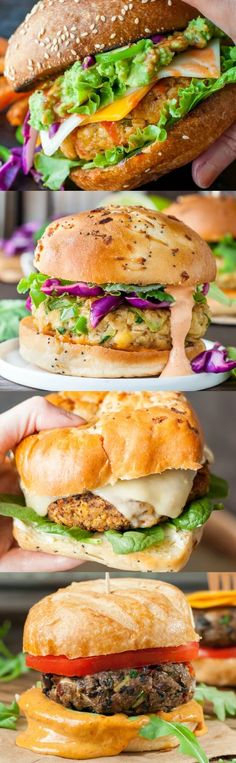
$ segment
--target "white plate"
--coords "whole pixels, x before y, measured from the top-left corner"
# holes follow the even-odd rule
[[[236,316],[224,315],[226,316],[221,315],[223,316],[211,316],[211,323],[221,325],[229,325],[236,326]]]
[[[75,377],[65,375],[53,374],[28,363],[20,356],[18,339],[13,339],[2,343],[0,346],[0,374],[4,378],[14,383],[35,389],[50,391],[104,391],[108,390],[123,391],[145,390],[192,391],[206,389],[210,387],[216,386],[228,379],[230,373],[221,373],[217,374],[207,373],[196,374],[182,377],[161,378],[157,377],[114,379]],[[206,349],[211,349],[214,343],[210,341],[205,342]]]

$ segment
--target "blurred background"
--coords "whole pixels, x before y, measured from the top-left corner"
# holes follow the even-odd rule
[[[35,4],[35,0],[21,0],[20,4],[12,0],[0,0],[0,33],[2,37],[9,38]],[[191,164],[184,165],[184,167],[166,175],[154,184],[152,182],[152,188],[157,190],[178,189],[195,189],[197,188],[192,179],[191,168]],[[222,190],[235,189],[236,165],[236,160],[225,170],[215,182],[212,187],[213,188]],[[11,127],[7,122],[5,116],[0,114],[0,143],[10,148],[15,144],[15,128]],[[14,187],[20,190],[35,189],[35,184],[31,176],[29,176],[16,181]],[[146,189],[151,186],[146,185]],[[72,183],[70,187],[74,187]]]

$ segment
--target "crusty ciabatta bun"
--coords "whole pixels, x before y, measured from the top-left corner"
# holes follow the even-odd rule
[[[35,604],[31,609],[25,622],[23,649],[32,655],[63,655],[70,659],[123,652],[143,649],[181,645],[200,640],[195,631],[190,607],[184,595],[178,588],[161,581],[138,578],[110,578],[110,592],[107,591],[106,581],[102,579],[83,582],[76,582],[51,594]]]
[[[156,33],[184,29],[189,21],[196,16],[197,11],[179,0],[145,0],[134,0],[126,5],[119,0],[96,0],[96,3],[84,0],[41,0],[32,10],[10,40],[6,57],[5,74],[15,89],[24,89],[41,79],[57,74],[72,65],[77,59],[106,50],[124,46],[142,38],[147,38]]]
[[[27,618],[24,631],[24,650],[34,656],[63,655],[70,659],[83,658],[151,648],[173,647],[197,641],[190,608],[180,590],[164,582],[131,578],[111,579],[108,593],[105,580],[99,580],[75,583],[47,597],[32,607]],[[40,689],[31,689],[20,698],[20,707],[28,722],[28,728],[16,739],[19,747],[28,747],[36,752],[55,754],[75,759],[94,758],[105,756],[117,755],[123,751],[138,752],[157,750],[170,750],[178,744],[176,738],[164,736],[158,739],[150,740],[140,737],[139,732],[149,721],[149,715],[139,715],[131,720],[123,713],[108,716],[71,710],[45,697]],[[160,718],[181,723],[201,733],[205,732],[203,712],[199,704],[191,700],[167,713],[163,712],[158,713]],[[47,731],[53,727],[53,737]]]
[[[97,284],[110,283],[140,284],[145,285],[157,283],[168,285],[193,285],[213,281],[216,273],[215,259],[206,243],[193,231],[175,218],[169,218],[157,211],[135,206],[125,207],[109,206],[66,217],[51,223],[38,243],[35,254],[34,264],[39,271],[53,277],[75,281],[93,282]],[[69,261],[66,255],[69,251]]]
[[[204,101],[169,129],[167,141],[163,142],[156,141],[149,146],[142,148],[142,151],[116,165],[102,169],[96,168],[87,170],[79,168],[72,171],[70,177],[79,188],[86,190],[101,190],[114,191],[134,189],[152,182],[166,174],[194,160],[219,138],[236,120],[236,85],[228,85]]]
[[[197,470],[201,468],[203,457],[203,437],[199,423],[186,398],[179,393],[151,392],[126,394],[108,393],[101,398],[93,393],[70,393],[48,396],[53,403],[63,407],[67,407],[83,416],[88,412],[89,424],[77,428],[44,431],[24,439],[16,450],[16,463],[27,505],[36,510],[48,507],[55,499],[97,489],[108,484],[114,484],[120,479],[134,479],[152,474],[158,474],[171,469]],[[24,523],[23,519],[14,521],[14,536],[21,547],[27,550],[40,550],[47,553],[58,553],[68,557],[95,561],[117,569],[147,571],[178,571],[187,563],[195,546],[201,537],[201,532],[177,531],[174,526],[165,531],[165,541],[144,551],[127,554],[116,554],[105,536],[97,535],[99,543],[80,542],[70,537],[40,531],[34,526]],[[142,443],[142,448],[137,448],[137,443]],[[44,479],[39,478],[43,471]]]
[[[218,243],[225,235],[230,234],[236,238],[236,196],[223,196],[215,196],[211,194],[204,194],[197,193],[189,195],[181,196],[165,210],[165,214],[169,215],[173,215],[197,232],[205,241]]]
[[[203,438],[199,422],[186,398],[182,394],[160,392],[145,394],[143,405],[141,393],[136,404],[135,392],[125,396],[126,405],[119,405],[119,397],[116,405],[116,393],[108,393],[89,424],[68,429],[46,430],[25,438],[16,448],[15,458],[23,490],[39,496],[48,496],[50,501],[53,496],[63,497],[115,483],[118,479],[134,479],[152,474],[159,474],[168,469],[188,469],[196,471],[201,468],[203,456]],[[137,447],[137,443],[142,443],[142,448]],[[84,393],[79,393],[82,401]],[[43,468],[43,481],[41,478]]]
[[[62,373],[73,376],[79,376],[93,378],[115,378],[155,376],[161,374],[169,359],[170,351],[150,349],[146,348],[131,351],[108,348],[101,345],[90,345],[75,343],[66,340],[60,341],[56,335],[49,335],[38,332],[31,317],[27,317],[21,320],[19,328],[20,350],[21,356],[28,362],[53,373]],[[186,356],[191,361],[206,349],[203,340],[198,340],[190,347],[186,347]]]

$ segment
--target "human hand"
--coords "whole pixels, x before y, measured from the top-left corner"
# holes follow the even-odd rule
[[[236,158],[236,124],[234,124],[208,149],[199,157],[193,162],[192,169],[193,180],[200,188],[208,188],[216,179]],[[188,4],[194,7],[201,13],[212,21],[236,42],[236,4],[235,0],[186,0]]]
[[[12,494],[21,493],[16,470],[13,462],[6,458],[7,452],[14,449],[19,442],[25,437],[41,430],[63,427],[79,426],[83,423],[83,419],[51,404],[43,397],[33,397],[0,415],[0,493],[7,493]],[[5,518],[0,518],[0,572],[41,572],[62,571],[78,566],[79,560],[73,561],[68,558],[55,555],[50,555],[38,552],[30,552],[20,549],[13,538],[12,527],[12,520]]]

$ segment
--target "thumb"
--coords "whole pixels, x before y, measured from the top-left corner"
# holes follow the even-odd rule
[[[205,152],[197,159],[193,162],[192,169],[192,174],[194,182],[201,188],[208,188],[222,172],[226,168],[236,159],[236,123],[227,131]]]
[[[18,443],[25,437],[39,431],[63,427],[72,427],[79,426],[86,421],[82,418],[64,410],[54,405],[42,397],[33,397],[0,415],[0,461],[4,458],[6,453],[10,450],[15,448]]]

